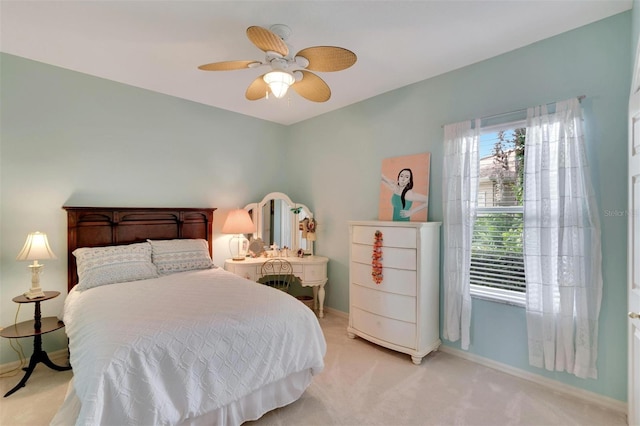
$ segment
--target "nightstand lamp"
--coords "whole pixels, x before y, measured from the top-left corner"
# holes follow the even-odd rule
[[[45,296],[39,282],[39,275],[43,266],[38,260],[58,259],[49,246],[46,234],[39,232],[33,232],[28,234],[27,239],[24,246],[18,255],[16,259],[21,261],[28,260],[33,260],[33,262],[29,267],[32,273],[31,289],[23,295],[27,298],[33,299]]]
[[[247,251],[247,240],[242,234],[255,233],[255,227],[247,210],[241,209],[237,209],[229,212],[229,213],[221,231],[227,234],[237,234],[230,239],[229,246],[233,260],[239,261],[245,259]]]

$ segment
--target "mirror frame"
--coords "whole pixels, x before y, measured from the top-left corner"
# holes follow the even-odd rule
[[[272,192],[264,196],[260,202],[247,204],[244,209],[249,211],[253,211],[252,218],[256,227],[256,232],[251,236],[255,239],[262,235],[264,227],[264,219],[262,216],[262,209],[266,203],[272,200],[282,200],[287,203],[290,209],[296,209],[300,208],[309,218],[313,218],[313,214],[306,205],[293,202],[286,194],[279,192]],[[291,230],[293,231],[291,252],[295,253],[300,247],[301,241],[301,232],[299,229],[299,223],[298,214],[291,212]],[[314,255],[314,241],[307,241],[307,247],[304,254]]]

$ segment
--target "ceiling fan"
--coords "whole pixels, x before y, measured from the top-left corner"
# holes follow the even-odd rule
[[[264,61],[249,60],[216,62],[199,66],[199,69],[207,71],[225,71],[270,66],[271,70],[256,78],[247,89],[245,95],[248,100],[257,100],[267,97],[270,92],[277,98],[281,98],[285,96],[289,87],[308,100],[316,102],[326,102],[331,97],[331,90],[324,80],[310,71],[330,72],[343,70],[353,65],[357,59],[356,55],[348,49],[331,46],[318,46],[306,48],[292,56],[289,45],[285,42],[291,34],[290,28],[281,24],[275,24],[268,29],[257,26],[250,26],[246,31],[247,36],[254,45],[266,53]]]

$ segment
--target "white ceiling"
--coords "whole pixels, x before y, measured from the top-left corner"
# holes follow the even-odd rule
[[[630,9],[633,0],[546,0],[334,1],[150,1],[14,1],[0,0],[0,51],[7,53],[286,125],[298,122],[410,84],[477,62]],[[348,70],[332,73],[318,73],[332,88],[332,98],[326,103],[309,102],[292,92],[287,98],[249,101],[244,98],[245,89],[265,68],[220,72],[207,72],[196,69],[201,64],[229,60],[263,60],[265,55],[246,38],[245,29],[252,25],[267,27],[275,23],[285,24],[293,30],[287,42],[297,51],[309,46],[330,45],[345,47],[357,53],[358,62]]]

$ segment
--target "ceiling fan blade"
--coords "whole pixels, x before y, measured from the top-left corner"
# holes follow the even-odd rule
[[[229,61],[219,62],[202,65],[198,67],[200,70],[211,71],[220,71],[237,70],[241,69],[250,68],[250,64],[261,64],[257,61],[246,60],[248,61]]]
[[[309,65],[306,68],[310,70],[324,72],[340,71],[350,67],[356,62],[357,56],[349,50],[344,48],[331,46],[317,46],[304,49],[297,53],[296,56],[301,56],[305,58],[309,61]]]
[[[300,72],[303,76],[301,80],[294,83],[291,87],[301,96],[311,101],[318,102],[327,102],[331,96],[331,91],[328,85],[318,76],[308,71],[302,70],[295,72]]]
[[[249,86],[246,91],[245,96],[248,100],[258,100],[264,98],[269,90],[269,88],[263,78],[264,75],[261,75],[254,80]]]
[[[271,51],[277,52],[283,56],[288,56],[289,50],[286,44],[278,35],[267,29],[257,26],[250,26],[246,31],[248,39],[260,49],[266,52]]]

